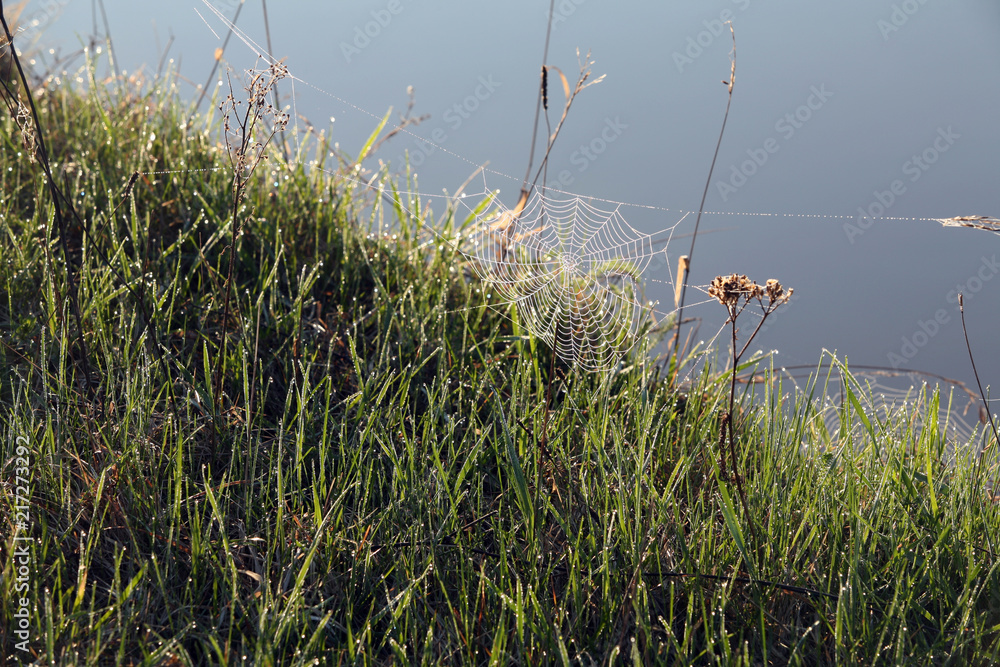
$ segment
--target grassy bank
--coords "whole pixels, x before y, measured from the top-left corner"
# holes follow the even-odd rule
[[[404,211],[353,182],[319,136],[287,164],[276,149],[258,168],[235,209],[240,235],[229,254],[234,226],[233,175],[216,116],[194,118],[165,83],[149,91],[81,92],[49,80],[36,100],[56,180],[80,215],[58,222],[40,165],[30,160],[13,119],[2,119],[0,314],[2,483],[4,652],[7,659],[59,664],[554,663],[717,664],[984,664],[1000,660],[1000,516],[983,483],[989,468],[964,458],[951,465],[943,430],[916,427],[911,413],[880,417],[863,410],[864,392],[841,366],[796,391],[777,380],[738,394],[740,464],[754,532],[718,465],[721,415],[728,407],[728,375],[707,370],[680,387],[640,356],[609,373],[576,373],[519,330],[514,310],[484,308],[480,287],[449,237],[463,221],[414,201]],[[851,388],[831,429],[820,414],[828,381]],[[16,647],[20,598],[29,601],[27,653]],[[17,536],[30,536],[27,576],[20,577]],[[30,485],[27,520],[18,511],[18,476]]]

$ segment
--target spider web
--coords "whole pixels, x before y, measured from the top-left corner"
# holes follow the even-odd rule
[[[802,446],[811,448],[815,454],[835,453],[839,450],[863,447],[871,443],[868,428],[860,418],[852,417],[857,409],[864,413],[879,434],[905,438],[908,430],[917,433],[927,430],[944,438],[948,445],[943,453],[946,461],[952,464],[971,446],[974,451],[979,451],[974,439],[989,435],[983,429],[987,423],[988,416],[977,395],[962,382],[916,370],[860,366],[851,366],[849,379],[838,371],[839,378],[830,381],[831,374],[842,364],[836,354],[825,349],[819,365],[780,368],[780,375],[790,380],[800,396],[813,396],[814,418],[805,426],[814,436],[803,440]],[[811,386],[810,382],[820,380],[825,375],[828,383]],[[848,399],[844,381],[850,382],[852,399]],[[935,386],[940,393],[935,395]]]
[[[590,370],[605,370],[615,365],[635,344],[643,327],[652,321],[653,306],[643,300],[642,277],[656,253],[654,238],[635,229],[622,217],[618,206],[608,210],[575,196],[541,194],[536,190],[525,203],[510,210],[493,197],[485,213],[476,216],[468,251],[478,276],[502,302],[515,305],[520,324],[535,337],[546,342],[563,361]]]
[[[639,341],[644,327],[656,321],[654,304],[643,301],[643,275],[655,256],[666,265],[666,247],[657,252],[656,246],[669,243],[673,231],[687,215],[686,211],[674,225],[658,233],[660,240],[637,230],[626,221],[619,210],[626,205],[665,211],[670,209],[579,196],[553,189],[533,192],[510,210],[499,199],[499,192],[486,187],[487,174],[511,178],[437,145],[436,149],[471,164],[482,177],[484,188],[479,197],[443,197],[447,207],[477,200],[480,204],[470,209],[471,229],[465,239],[458,240],[458,250],[470,258],[476,275],[484,282],[492,306],[514,306],[519,324],[532,335],[548,344],[565,363],[592,371],[611,369]],[[433,198],[438,196],[386,187],[382,169],[365,179],[358,163],[352,176],[337,174],[377,193],[399,211],[408,211],[424,228],[444,242],[456,242],[426,223],[420,214],[398,198]],[[240,40],[267,62],[275,60],[263,47],[224,17],[218,9],[205,2],[206,8]],[[302,84],[376,119],[375,115],[285,71],[293,86],[293,118],[299,117],[294,108],[294,83]],[[414,134],[402,126],[402,133]]]
[[[486,186],[487,175],[514,180],[512,176],[485,166],[434,143],[434,149],[469,164],[483,180],[483,189],[478,196],[443,196],[386,187],[387,173],[381,168],[372,173],[356,162],[350,173],[336,172],[338,177],[368,189],[411,217],[439,240],[453,245],[469,259],[493,306],[513,306],[519,324],[533,336],[545,342],[566,363],[592,372],[611,369],[642,339],[644,331],[672,313],[656,311],[656,303],[644,301],[644,272],[667,267],[669,281],[654,279],[648,281],[670,285],[676,296],[677,279],[670,270],[667,248],[675,230],[692,211],[578,195],[553,188],[533,189],[531,195],[511,209],[499,200],[499,191]],[[464,238],[454,239],[427,223],[417,207],[409,205],[420,199],[441,199],[446,206],[467,206],[472,220],[471,231]],[[678,217],[674,223],[652,235],[640,232],[628,223],[620,212],[624,206]],[[299,142],[295,84],[303,85],[362,114],[384,122],[380,117],[283,69],[292,86],[293,137]],[[278,62],[263,46],[227,19],[216,7],[203,0],[206,10],[268,65]],[[430,144],[403,125],[389,134],[400,132]],[[221,39],[208,20],[198,12],[204,23]],[[706,292],[706,286],[687,285],[697,291]],[[481,202],[474,209],[467,201]]]
[[[478,201],[487,200],[487,206],[471,207],[472,231],[467,238],[458,240],[428,224],[418,209],[388,195],[381,168],[369,178],[370,171],[361,168],[364,151],[348,174],[338,172],[338,176],[380,193],[400,211],[405,211],[433,235],[466,254],[495,305],[513,306],[519,323],[531,334],[547,343],[562,360],[589,370],[602,370],[614,366],[643,336],[644,328],[663,315],[643,299],[643,273],[669,264],[666,245],[658,251],[659,242],[669,243],[677,226],[692,212],[597,198],[586,198],[550,188],[537,191],[512,209],[501,204],[497,192],[484,188]],[[681,215],[680,219],[656,236],[669,232],[668,239],[656,239],[633,228],[620,213],[623,206]],[[299,139],[295,84],[311,89],[350,109],[384,124],[386,119],[290,73],[295,141]],[[402,126],[389,132],[409,135],[438,152],[472,166],[485,180],[486,176],[520,180],[477,163],[437,143],[430,142]],[[260,44],[225,18],[219,10],[203,0],[208,11],[255,54],[272,64],[277,61]],[[892,218],[897,220],[934,221],[998,231],[997,219],[969,216],[945,220],[937,218]],[[705,215],[737,215],[853,219],[854,215],[719,212],[705,211]],[[393,189],[395,197],[427,198],[441,196]],[[680,276],[671,275],[669,282],[650,278],[648,282],[665,283],[675,288]],[[466,200],[444,196],[445,205],[466,205]],[[705,286],[687,285],[695,290],[705,292]]]

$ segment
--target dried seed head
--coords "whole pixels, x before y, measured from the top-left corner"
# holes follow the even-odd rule
[[[778,280],[774,279],[769,279],[766,283],[766,293],[770,304],[778,305],[787,301],[791,298],[794,290],[791,287],[786,293]]]
[[[712,282],[708,291],[709,296],[715,298],[722,304],[728,307],[735,307],[742,296],[747,301],[753,298],[760,299],[763,294],[762,288],[746,276],[738,274],[732,274],[728,276],[717,276]]]

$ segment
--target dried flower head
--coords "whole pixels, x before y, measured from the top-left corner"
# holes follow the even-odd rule
[[[249,80],[245,85],[246,100],[237,99],[230,79],[229,84],[229,93],[219,107],[223,115],[224,135],[234,175],[233,186],[238,198],[242,199],[247,183],[258,166],[267,159],[266,150],[275,134],[282,131],[288,126],[289,115],[274,105],[276,99],[275,86],[278,81],[288,76],[288,70],[282,62],[276,62],[261,70],[248,70],[246,74]]]
[[[774,279],[769,279],[766,283],[766,293],[769,303],[775,306],[788,301],[795,290],[791,288],[786,292],[778,280]]]
[[[709,296],[715,298],[722,304],[731,308],[737,306],[741,296],[747,301],[753,298],[760,299],[763,294],[762,288],[746,276],[738,274],[732,274],[728,276],[717,276],[712,282],[708,291]]]

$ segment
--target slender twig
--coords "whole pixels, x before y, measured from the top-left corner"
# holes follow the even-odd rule
[[[565,119],[574,98],[585,78],[581,72],[581,77],[572,96],[568,98],[559,125],[553,134],[548,115],[548,68],[547,63],[554,13],[555,0],[551,0],[550,4],[543,55],[540,71],[540,81],[531,141],[528,164],[521,192],[522,199],[526,201],[526,196],[535,186],[540,175],[547,172],[548,158],[562,123]],[[539,449],[543,456],[548,459],[555,476],[556,466],[547,446],[553,383],[555,376],[555,363],[556,353],[553,347],[547,381],[545,402],[543,408],[542,434],[539,440]],[[530,184],[528,180],[532,169],[540,118],[543,114],[547,131],[547,145],[539,170]],[[540,492],[540,465],[536,465],[536,494]],[[553,345],[558,345],[558,323]]]
[[[457,529],[438,538],[433,539],[396,541],[387,543],[377,543],[373,542],[368,546],[373,552],[385,548],[389,549],[406,548],[435,544],[443,546],[461,546],[450,541],[458,534],[469,530],[478,524],[498,514],[500,510],[493,510],[468,523]],[[485,552],[481,550],[474,550],[474,551],[495,557],[500,555],[493,552]]]
[[[546,168],[551,151],[568,116],[568,112],[579,93],[586,88],[602,81],[604,74],[587,83],[591,73],[590,67],[593,63],[588,52],[585,61],[579,61],[580,68],[577,83],[566,100],[561,117],[557,124],[555,129],[549,137],[542,162],[528,187],[533,188],[540,176]],[[579,60],[579,50],[577,54]]]
[[[959,293],[958,298],[962,326],[966,344],[977,385],[987,414],[988,421],[994,434],[995,444],[1000,443],[1000,435],[995,424],[988,400],[981,383],[972,352],[965,321],[964,312],[964,303],[963,294]],[[973,500],[978,497],[981,478],[981,472],[982,462],[985,457],[988,446],[984,446],[977,459],[974,477],[974,485]],[[995,552],[990,537],[989,531],[985,532],[991,552]]]
[[[546,65],[554,13],[554,0],[551,0],[542,65],[540,69],[540,82],[532,133],[528,164],[517,204],[510,214],[510,224],[517,221],[527,201],[542,175],[547,173],[548,159],[575,98],[585,88],[603,80],[603,75],[586,84],[591,74],[590,67],[593,63],[588,52],[585,63],[580,61],[580,71],[575,88],[570,91],[565,77],[559,69]],[[549,69],[556,69],[563,81],[567,96],[561,117],[554,130],[547,134],[546,148],[540,164],[533,177],[531,176],[538,135],[539,122],[544,112],[547,130],[550,126],[548,115],[548,97],[547,93]],[[579,50],[577,52],[579,62]]]
[[[685,572],[669,570],[657,571],[637,570],[646,578],[694,578],[708,581],[752,584],[771,587],[785,591],[815,597],[823,597],[835,601],[839,599],[839,595],[807,587],[777,582],[772,580],[738,576],[717,575],[694,572]],[[499,512],[494,510],[439,538],[420,540],[406,540],[383,543],[372,542],[368,545],[372,552],[383,549],[410,548],[435,544],[439,546],[461,547],[462,545],[451,542],[451,538],[470,529]],[[472,548],[470,552],[495,558],[500,558],[501,554],[495,552]],[[554,567],[557,571],[565,567],[564,563]]]
[[[233,173],[231,212],[231,239],[226,249],[228,264],[225,282],[221,326],[221,343],[214,373],[213,397],[217,414],[221,403],[222,378],[224,362],[228,349],[228,338],[227,334],[235,260],[236,246],[241,234],[242,220],[239,214],[240,205],[244,199],[247,187],[258,166],[266,157],[265,152],[275,133],[287,124],[288,116],[268,102],[268,96],[273,94],[273,85],[288,73],[282,63],[273,63],[265,70],[252,75],[245,88],[247,95],[245,110],[241,109],[245,100],[237,100],[230,79],[229,84],[229,94],[220,107],[223,117],[223,130]],[[261,141],[256,141],[260,126],[268,115],[273,118],[273,124],[269,127]]]
[[[171,32],[165,46],[162,51],[157,67],[155,79],[160,80],[172,45],[175,40],[175,36]]]
[[[547,64],[555,0],[550,0],[549,14],[545,42],[543,52],[541,72],[541,80],[538,95],[530,146],[528,164],[522,187],[522,192],[529,187],[529,179],[531,172],[535,153],[539,122],[543,108],[543,103],[547,101],[546,80],[547,76],[546,62]]]
[[[268,53],[273,58],[274,51],[272,46],[267,7],[266,0],[262,0],[262,7]],[[289,160],[288,149],[286,139],[284,126],[279,130],[280,136],[280,142],[282,150],[283,159],[286,164]],[[278,90],[277,81],[272,86],[274,97],[280,106],[280,96]]]
[[[728,87],[728,95],[727,104],[721,128],[703,191],[689,250],[684,268],[683,275],[677,276],[677,280],[681,281],[681,292],[678,307],[676,322],[676,327],[671,345],[674,354],[675,378],[680,359],[678,347],[681,327],[683,322],[683,312],[690,268],[701,219],[704,207],[721,144],[724,134],[731,106],[735,77],[736,49],[735,32],[730,21],[729,25],[731,32],[733,44],[731,63],[731,71],[729,81],[722,81]]]
[[[736,320],[739,313],[733,312],[731,316],[732,345],[733,353],[733,362],[729,400],[729,410],[725,416],[724,427],[728,426],[728,435],[730,458],[733,479],[735,482],[744,512],[746,521],[750,529],[755,546],[762,544],[759,540],[743,487],[742,478],[739,472],[739,464],[736,453],[734,420],[736,379],[739,360],[746,348],[757,332],[756,330],[739,353],[736,352],[737,340],[737,331]],[[726,456],[723,450],[722,457]]]
[[[150,343],[157,357],[160,367],[166,372],[167,362],[159,341],[154,313],[147,306],[144,296],[137,293],[130,283],[113,265],[99,243],[92,238],[90,226],[77,212],[70,197],[66,196],[55,182],[51,169],[49,155],[42,128],[30,87],[13,43],[13,38],[7,23],[2,0],[0,0],[0,23],[3,27],[11,57],[18,71],[22,87],[28,102],[34,127],[33,150],[43,168],[47,185],[53,199],[54,215],[60,231],[60,243],[65,257],[69,298],[72,312],[77,328],[85,385],[89,391],[94,389],[88,350],[84,333],[75,276],[68,244],[68,234],[65,217],[67,211],[79,226],[84,236],[94,242],[89,245],[103,264],[133,298],[143,316],[144,328],[150,331]],[[113,220],[118,210],[131,195],[139,173],[134,171],[124,189],[121,201],[108,218]],[[172,381],[167,383],[171,405],[177,410],[177,401]],[[9,89],[4,81],[5,92],[10,98],[13,105],[15,92]]]
[[[978,388],[985,407],[989,422],[995,438],[1000,444],[1000,434],[994,421],[987,398],[982,386],[978,373],[972,352],[968,336],[964,315],[964,310],[963,295],[960,293],[958,297],[962,325],[966,343]]]
[[[415,117],[411,115],[415,104],[415,95],[412,85],[407,89],[408,95],[408,102],[406,111],[400,114],[400,121],[398,125],[376,141],[367,152],[364,156],[358,157],[366,157],[376,153],[382,144],[388,141],[411,125],[415,126],[430,118],[430,114],[424,114]],[[359,162],[354,162],[348,169],[354,168]],[[368,185],[370,186],[377,174],[370,179]],[[394,203],[394,200],[387,198],[388,203]]]
[[[228,22],[229,28],[221,46],[217,51],[213,66],[204,85],[202,86],[200,94],[192,110],[191,120],[192,120],[206,95],[217,70],[228,43],[236,28],[236,24],[243,7],[245,0],[241,0],[238,6],[231,22]]]
[[[660,573],[643,573],[647,576],[661,576],[667,578],[695,578],[712,581],[742,583],[769,586],[782,590],[816,597],[825,597],[835,601],[839,599],[839,595],[805,587],[776,582],[771,580],[737,576],[714,575],[699,573],[691,573],[667,571]]]
[[[736,448],[735,409],[735,392],[739,362],[762,327],[767,318],[780,306],[790,299],[794,290],[790,289],[786,292],[777,280],[768,280],[764,288],[743,275],[733,274],[727,277],[719,276],[713,280],[708,292],[711,297],[715,298],[726,308],[729,315],[727,322],[731,326],[732,362],[728,407],[728,411],[722,417],[719,440],[720,468],[723,478],[727,478],[725,459],[725,442],[728,437],[731,477],[735,483],[755,547],[760,549],[761,545],[744,491]],[[741,349],[737,350],[737,319],[752,301],[756,301],[761,308],[761,319]],[[767,301],[766,306],[763,300],[766,295]]]
[[[554,346],[551,353],[549,372],[546,384],[546,393],[545,402],[543,408],[543,417],[542,432],[539,442],[539,450],[552,467],[553,477],[555,476],[556,468],[555,462],[548,450],[548,435],[550,411],[552,395],[552,386],[554,381],[556,352]],[[536,464],[536,504],[537,502],[537,495],[541,493],[540,486],[541,465]],[[554,345],[559,344],[558,340],[554,337]],[[558,336],[558,322],[556,325],[556,336]]]

